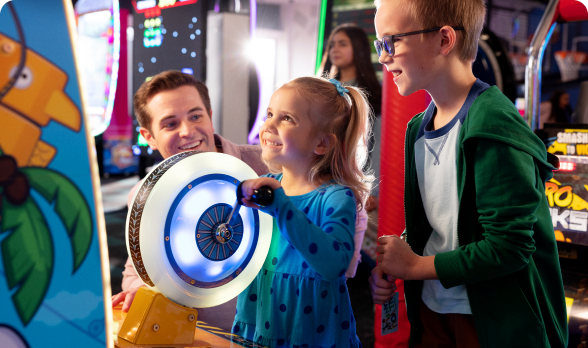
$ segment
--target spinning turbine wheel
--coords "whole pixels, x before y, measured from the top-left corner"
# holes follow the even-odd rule
[[[242,181],[259,177],[252,169],[237,158],[223,154],[192,151],[181,153],[167,159],[150,172],[137,191],[127,218],[126,230],[127,248],[137,272],[146,284],[175,302],[187,307],[201,308],[216,306],[232,299],[245,289],[256,277],[267,255],[271,241],[272,217],[255,209],[241,207],[227,224],[236,199],[235,190]]]
[[[201,217],[197,225],[197,232],[196,237],[198,248],[205,258],[214,261],[221,261],[226,259],[234,253],[239,246],[243,235],[243,220],[239,215],[237,218],[237,223],[226,228],[229,230],[220,236],[216,236],[216,231],[221,224],[225,223],[233,207],[223,203],[212,205]]]

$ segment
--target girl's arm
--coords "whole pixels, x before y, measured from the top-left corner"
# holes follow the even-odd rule
[[[271,205],[258,208],[262,211],[271,215],[275,218],[282,234],[287,241],[291,243],[294,248],[300,252],[307,264],[325,280],[331,281],[344,276],[354,252],[354,242],[356,206],[352,191],[342,187],[325,193],[324,204],[320,209],[321,219],[321,226],[316,225],[308,219],[306,213],[298,209],[292,202],[281,187],[272,187],[270,178],[261,178],[259,187],[269,184],[274,190],[275,198]],[[249,186],[244,184],[244,191]]]

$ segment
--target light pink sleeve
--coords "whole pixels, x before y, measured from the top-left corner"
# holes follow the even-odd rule
[[[139,277],[134,268],[131,258],[129,257],[126,262],[124,271],[122,272],[123,276],[122,285],[122,290],[125,291],[135,289],[141,286],[145,285],[141,278]]]
[[[354,240],[355,246],[354,253],[346,272],[346,278],[354,278],[358,265],[361,261],[361,256],[360,252],[362,245],[366,229],[367,229],[368,221],[367,213],[365,209],[362,209],[357,215],[356,220]]]
[[[130,257],[128,257],[125,267],[124,271],[122,273],[123,277],[122,284],[122,290],[126,291],[134,289],[144,285],[144,283],[138,275],[134,269],[132,261]],[[132,204],[132,200],[136,191],[142,183],[142,179],[133,187],[129,193],[127,201],[129,209],[131,208]]]

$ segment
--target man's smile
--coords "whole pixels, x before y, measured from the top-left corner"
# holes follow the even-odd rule
[[[200,139],[199,141],[190,142],[190,143],[183,145],[178,148],[181,150],[187,150],[195,148],[201,144],[201,143]]]

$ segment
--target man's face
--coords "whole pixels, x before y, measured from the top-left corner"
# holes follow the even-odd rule
[[[384,50],[379,59],[380,63],[386,66],[388,71],[393,74],[395,82],[401,95],[406,96],[418,90],[427,88],[427,83],[431,81],[431,72],[435,71],[435,55],[433,34],[426,35],[424,38],[419,34],[394,39],[395,55],[391,58]],[[408,10],[397,0],[383,0],[375,16],[375,24],[378,40],[385,36],[426,29],[419,27],[412,18]]]
[[[150,98],[146,105],[147,111],[151,116],[151,131],[141,126],[140,132],[154,150],[159,150],[164,159],[184,151],[198,150],[208,152],[216,152],[213,127],[211,117],[208,113],[197,89],[192,86],[182,86],[176,89],[161,92]]]

